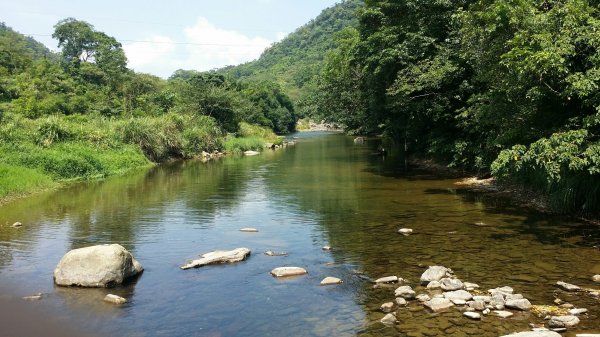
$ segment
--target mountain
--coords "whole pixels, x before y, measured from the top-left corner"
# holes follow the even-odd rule
[[[310,83],[320,72],[324,58],[327,52],[336,48],[335,34],[347,27],[356,27],[358,23],[355,13],[363,4],[363,0],[346,0],[324,10],[320,15],[295,31],[279,42],[267,49],[257,60],[236,66],[230,66],[217,71],[226,74],[236,79],[246,79],[256,81],[268,80],[278,82],[284,91],[296,104],[310,89]]]

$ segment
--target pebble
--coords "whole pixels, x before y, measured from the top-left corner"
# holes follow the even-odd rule
[[[479,313],[473,312],[467,312],[469,311],[465,312],[464,311],[463,316],[464,316],[471,319],[475,320],[479,320],[481,319],[481,315]]]
[[[483,310],[482,313],[484,315],[488,315],[490,313],[490,309],[487,308]]]
[[[398,230],[398,234],[399,233],[403,235],[407,236],[413,233],[413,229],[407,228],[402,228]]]
[[[386,302],[380,306],[380,310],[385,313],[389,313],[389,312],[393,311],[394,307],[394,303],[392,302]]]
[[[17,228],[22,227],[22,223],[20,222],[16,222],[10,227],[15,228]]]
[[[396,316],[392,313],[390,313],[386,315],[379,321],[382,323],[386,325],[392,325],[396,323],[397,323],[397,321]]]
[[[242,228],[238,231],[245,232],[257,232],[259,231],[255,228]]]
[[[416,299],[420,302],[426,302],[430,300],[431,299],[429,295],[425,294],[420,294],[416,296]]]
[[[127,302],[128,301],[124,298],[113,294],[108,294],[104,297],[103,301],[115,304],[123,304]]]
[[[327,245],[325,246],[324,247],[323,245],[322,250],[328,251],[332,250],[332,247]]]
[[[326,277],[319,283],[322,285],[332,285],[339,284],[343,282],[341,279],[334,277]]]
[[[402,306],[408,305],[407,304],[407,303],[406,299],[405,299],[401,297],[397,297],[395,300],[397,305]]]

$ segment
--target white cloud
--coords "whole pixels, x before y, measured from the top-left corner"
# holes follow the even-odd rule
[[[145,40],[150,42],[134,42],[124,46],[129,62],[129,66],[137,71],[152,73],[164,77],[169,77],[176,69],[192,69],[200,71],[204,71],[229,65],[234,65],[257,59],[265,49],[271,45],[274,41],[261,37],[249,37],[237,31],[228,30],[217,27],[204,18],[199,18],[195,24],[183,30],[184,41],[175,42],[172,38],[161,36],[154,36]]]

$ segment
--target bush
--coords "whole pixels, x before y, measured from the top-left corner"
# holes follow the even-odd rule
[[[37,129],[36,139],[35,140],[38,145],[45,146],[49,146],[56,142],[60,142],[68,140],[73,136],[73,132],[69,128],[67,124],[62,121],[59,117],[54,116],[50,116],[43,120],[39,125]]]

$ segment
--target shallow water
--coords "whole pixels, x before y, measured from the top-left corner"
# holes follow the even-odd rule
[[[384,159],[373,154],[379,144],[375,139],[356,146],[348,136],[322,133],[300,133],[297,146],[248,158],[229,158],[207,163],[192,161],[175,163],[98,182],[82,184],[14,202],[0,208],[0,281],[4,298],[17,298],[42,291],[44,299],[33,303],[57,321],[69,324],[75,317],[85,331],[100,336],[437,336],[498,336],[505,333],[528,330],[529,323],[544,321],[530,314],[519,314],[504,320],[489,315],[479,322],[468,321],[457,309],[433,315],[414,302],[396,312],[401,323],[389,328],[378,322],[385,315],[377,309],[384,302],[393,301],[394,288],[375,288],[366,280],[394,274],[409,280],[415,287],[426,265],[440,264],[451,268],[461,280],[478,283],[484,289],[509,285],[536,304],[551,304],[556,297],[589,310],[579,325],[563,336],[584,332],[600,332],[600,301],[583,294],[567,294],[552,286],[559,279],[585,287],[600,288],[590,277],[600,273],[600,228],[569,219],[544,215],[480,195],[455,190],[454,180],[438,178],[424,172],[406,169],[402,156],[392,154]],[[102,243],[121,243],[145,266],[145,272],[135,281],[115,289],[82,289],[54,287],[52,280],[53,269],[67,250]],[[203,252],[247,246],[254,254],[246,261],[233,265],[213,266],[183,271],[178,266]],[[289,279],[274,279],[268,271],[284,264],[307,268],[309,275]],[[127,297],[130,302],[120,307],[101,302],[107,292]],[[344,279],[343,285],[324,287],[318,284],[326,275]],[[398,227],[412,227],[416,233],[407,237],[397,234]],[[289,252],[288,256],[272,257],[261,254],[268,250]],[[241,233],[238,228],[257,227],[259,233]],[[15,220],[24,223],[20,230],[9,227]],[[335,248],[331,251],[320,250],[325,244]]]

